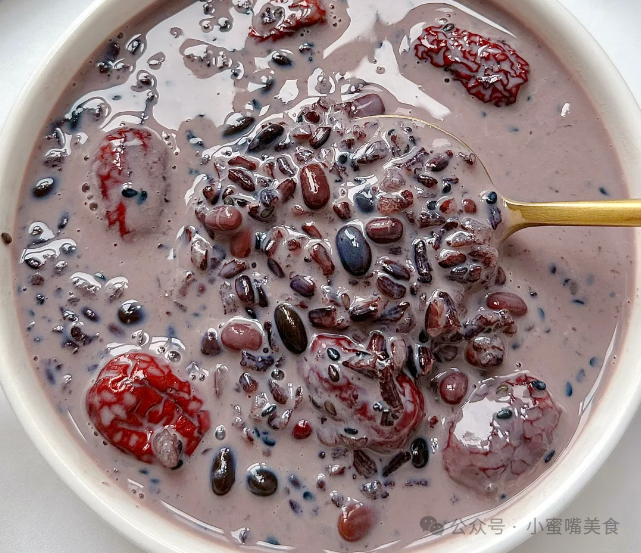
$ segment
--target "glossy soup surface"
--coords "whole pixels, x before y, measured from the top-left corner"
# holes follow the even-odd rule
[[[530,30],[487,2],[444,3],[310,0],[295,2],[216,1],[162,3],[115,33],[71,81],[35,149],[23,188],[14,239],[17,310],[33,365],[65,424],[104,472],[106,485],[122,487],[142,506],[230,544],[291,546],[307,551],[397,549],[447,533],[456,519],[492,516],[555,462],[574,434],[603,371],[614,362],[625,315],[633,259],[631,231],[619,229],[528,229],[500,244],[496,236],[505,226],[502,196],[528,201],[622,198],[627,194],[622,172],[597,112],[571,73]],[[382,114],[412,116],[442,127],[470,146],[418,121],[385,118]]]

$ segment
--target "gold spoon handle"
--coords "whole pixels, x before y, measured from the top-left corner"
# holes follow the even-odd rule
[[[510,234],[523,228],[537,226],[594,226],[627,227],[641,226],[641,199],[589,201],[563,202],[529,203],[504,199],[504,205],[509,211],[508,225]]]

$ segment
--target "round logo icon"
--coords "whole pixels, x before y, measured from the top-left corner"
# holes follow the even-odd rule
[[[435,517],[429,516],[424,516],[420,521],[420,525],[424,532],[437,535],[441,534],[444,530],[444,525],[437,521]]]

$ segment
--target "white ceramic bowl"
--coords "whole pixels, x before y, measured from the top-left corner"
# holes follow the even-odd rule
[[[0,382],[9,401],[26,431],[44,457],[65,482],[92,508],[118,531],[144,549],[154,552],[222,552],[230,549],[222,542],[143,508],[125,490],[106,484],[104,474],[78,445],[48,399],[31,365],[16,318],[11,256],[15,254],[10,247],[0,247]],[[420,551],[446,553],[505,552],[528,537],[528,522],[555,516],[574,498],[596,472],[616,445],[634,414],[641,399],[641,342],[628,333],[614,369],[604,375],[586,416],[568,449],[546,473],[502,510],[501,514],[506,530],[500,535],[453,535],[426,544]],[[62,37],[23,90],[4,128],[0,143],[0,231],[13,230],[19,193],[32,148],[53,107],[72,77],[86,60],[86,52],[93,52],[117,29],[157,0],[101,0],[92,5]],[[641,198],[641,113],[632,95],[611,62],[589,34],[556,0],[502,0],[503,7],[534,30],[556,53],[588,91],[611,135],[633,195]],[[637,231],[634,293],[631,297],[631,329],[641,326],[641,302],[636,294],[641,275],[641,231]]]

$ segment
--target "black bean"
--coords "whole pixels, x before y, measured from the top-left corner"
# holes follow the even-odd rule
[[[274,189],[269,188],[265,188],[260,191],[259,195],[259,199],[262,205],[268,207],[275,206],[278,201],[279,197],[278,192]],[[272,213],[265,213],[264,211],[260,214],[263,219],[267,217]]]
[[[340,370],[338,366],[334,364],[330,364],[328,368],[328,373],[329,377],[332,382],[338,382],[340,379]]]
[[[498,411],[496,415],[497,419],[504,420],[510,419],[513,415],[513,413],[511,409],[502,409]]]
[[[255,120],[253,117],[247,116],[240,116],[235,119],[234,122],[228,125],[223,132],[223,136],[230,136],[241,133],[247,129],[254,124]]]
[[[258,318],[258,316],[253,308],[247,307],[245,307],[245,311],[249,318],[255,320],[259,319]]]
[[[56,184],[54,178],[43,178],[35,184],[32,190],[33,196],[37,198],[42,198],[48,196],[54,189]]]
[[[276,474],[262,463],[257,463],[248,468],[247,475],[247,485],[250,492],[254,495],[264,497],[272,495],[277,491],[278,485],[278,480]]]
[[[337,411],[334,405],[331,401],[325,401],[324,403],[324,407],[327,412],[332,416],[336,416],[337,415]]]
[[[292,60],[285,54],[281,52],[274,52],[272,55],[272,60],[276,65],[283,66],[291,66],[292,64]]]
[[[429,458],[429,450],[428,445],[425,439],[421,438],[417,438],[411,443],[410,447],[411,457],[412,463],[415,468],[422,468],[426,466],[428,462]]]
[[[494,204],[497,202],[498,198],[497,193],[493,191],[490,191],[485,197],[486,202],[489,204]]]
[[[336,235],[336,244],[339,257],[344,268],[351,274],[355,276],[364,276],[369,270],[372,259],[372,255],[370,246],[360,230],[356,226],[348,225],[341,228]]]
[[[409,280],[411,275],[409,269],[405,266],[393,260],[386,258],[380,260],[381,267],[385,272],[391,276],[400,280]]]
[[[409,451],[404,451],[396,454],[382,470],[382,477],[387,477],[388,476],[400,468],[404,464],[411,460],[412,456]]]
[[[334,348],[328,348],[327,351],[328,356],[331,360],[336,361],[340,359],[340,353]]]
[[[241,302],[248,304],[254,304],[255,298],[254,291],[249,277],[245,275],[241,275],[236,279],[235,284],[235,290],[238,297]]]
[[[263,308],[268,306],[268,298],[266,293],[263,287],[259,282],[255,280],[254,282],[256,291],[258,298],[258,305]]]
[[[427,247],[424,240],[419,240],[414,243],[414,259],[417,271],[419,275],[418,280],[424,283],[430,283],[432,279],[432,271],[427,254]]]
[[[87,307],[84,307],[82,311],[83,315],[89,320],[93,322],[99,322],[100,318],[96,312],[91,309]]]
[[[307,276],[299,275],[295,275],[290,281],[290,287],[296,292],[302,296],[308,298],[313,297],[315,293],[315,284],[311,277]]]
[[[260,130],[257,133],[248,146],[248,152],[255,151],[261,151],[269,146],[284,133],[284,129],[283,125],[279,124],[270,123]]]
[[[375,207],[375,201],[374,196],[371,189],[365,189],[360,191],[354,195],[354,201],[357,207],[364,213],[370,213],[374,211]]]
[[[219,449],[214,458],[211,473],[211,487],[214,494],[221,496],[227,494],[231,489],[235,481],[235,458],[230,448],[223,447]]]
[[[268,258],[267,264],[269,268],[272,272],[277,278],[284,278],[285,275],[283,270],[279,263],[274,259],[272,258]]]
[[[217,334],[214,329],[208,329],[204,334],[201,341],[201,354],[208,356],[212,356],[217,355],[221,353],[222,349],[218,341]]]
[[[142,304],[141,304],[135,300],[128,300],[121,305],[118,311],[118,317],[121,322],[126,325],[135,324],[141,321],[144,317],[144,310]]]
[[[303,353],[307,348],[308,342],[306,330],[303,322],[298,314],[289,304],[280,303],[275,310],[274,315],[275,323],[280,336],[284,344],[292,353],[299,354]]]

